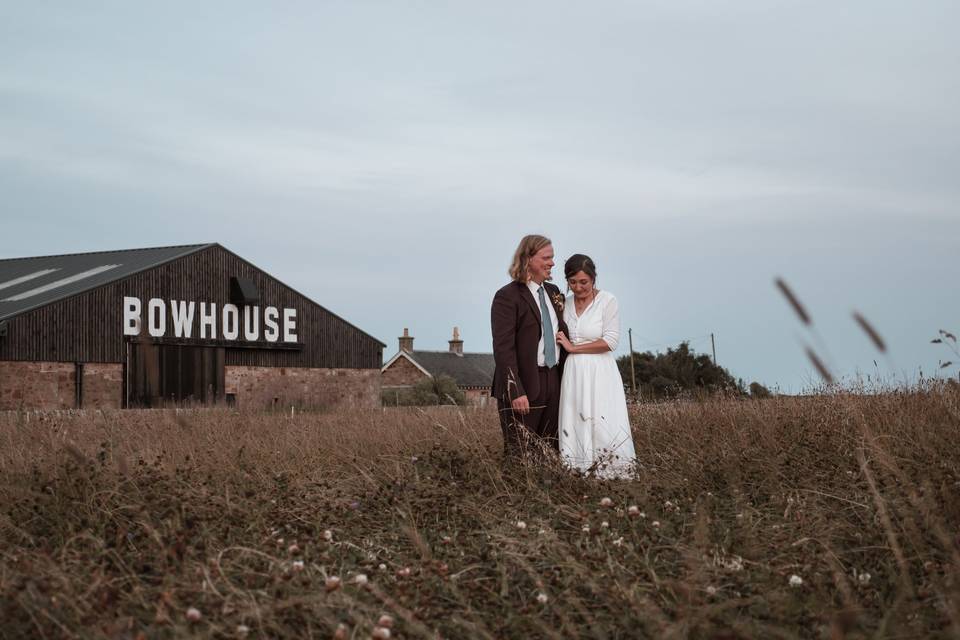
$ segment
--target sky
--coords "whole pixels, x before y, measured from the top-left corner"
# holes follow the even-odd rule
[[[531,232],[552,237],[559,263],[553,275],[563,289],[562,259],[585,252],[597,262],[599,288],[611,291],[620,301],[623,336],[617,355],[628,354],[627,328],[636,351],[662,351],[686,339],[697,352],[710,353],[714,333],[717,361],[735,376],[794,394],[818,382],[803,350],[812,345],[838,377],[907,382],[934,374],[951,353],[930,341],[939,329],[960,330],[959,251],[960,235],[960,4],[951,1],[613,0],[606,2],[180,2],[0,3],[0,258],[217,241],[387,344],[389,359],[405,326],[419,349],[446,349],[454,325],[460,328],[466,351],[491,352],[489,310],[520,237]],[[784,277],[813,317],[813,332],[803,327],[773,285]],[[855,309],[868,318],[889,345],[882,357],[850,317]]]

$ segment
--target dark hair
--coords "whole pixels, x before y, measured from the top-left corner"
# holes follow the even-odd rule
[[[596,279],[596,268],[592,259],[588,256],[581,254],[574,254],[568,258],[565,263],[564,270],[565,278],[569,279],[581,271],[591,278],[594,282]]]

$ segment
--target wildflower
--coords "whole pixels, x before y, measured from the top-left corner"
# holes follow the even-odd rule
[[[613,504],[613,503],[612,499],[608,497],[605,497],[600,500],[600,506],[606,508],[610,508]]]
[[[866,572],[862,572],[857,575],[857,580],[861,585],[865,585],[869,583],[872,577],[870,573]]]
[[[442,539],[442,543],[447,545],[452,543],[452,538],[449,536],[443,536]]]
[[[527,526],[525,522],[523,521],[519,521],[516,523],[516,527],[521,530],[525,530]]]
[[[661,526],[659,521],[656,520],[651,523],[654,528],[658,528]]]
[[[803,585],[804,581],[800,576],[794,574],[790,576],[789,581],[789,585],[792,587],[799,587]]]
[[[387,569],[387,565],[383,563],[378,564],[378,568],[380,571],[384,571]]]
[[[358,574],[354,577],[354,582],[357,586],[364,587],[368,585],[369,581],[368,576],[362,573]]]
[[[383,627],[378,626],[373,628],[372,634],[372,638],[379,640],[386,640],[391,637],[391,633],[390,629]]]
[[[415,463],[418,461],[418,457],[416,456],[412,456],[411,458],[411,462],[414,463]]]
[[[288,552],[292,555],[296,555],[300,553],[300,548],[296,542],[293,542],[288,548]]]
[[[409,577],[412,572],[410,567],[404,567],[397,570],[396,575],[399,577]]]
[[[609,528],[609,522],[607,521],[602,521],[600,526],[604,529]]]
[[[333,532],[328,529],[324,531],[322,535],[324,540],[328,542],[331,542],[333,538]]]
[[[628,506],[627,514],[631,517],[637,517],[644,518],[646,517],[644,512],[640,511],[639,507],[635,505]]]
[[[243,624],[239,624],[236,628],[236,633],[238,637],[243,638],[247,637],[250,631],[250,629],[247,625]]]
[[[541,604],[545,604],[548,602],[549,598],[546,593],[540,591],[536,597],[537,602]]]
[[[302,572],[305,567],[303,560],[295,560],[292,564],[292,570],[295,572]]]
[[[325,581],[325,588],[327,592],[331,592],[337,590],[341,585],[341,579],[337,576],[328,576]]]
[[[346,640],[349,636],[349,631],[346,625],[342,623],[339,623],[334,633],[333,638],[335,640]]]
[[[186,612],[186,617],[189,622],[194,623],[199,622],[202,618],[202,614],[197,608],[193,607],[189,607]]]
[[[666,500],[668,501],[665,501],[664,506],[666,509],[671,510],[674,508],[674,504],[670,500]]]
[[[275,542],[277,547],[283,547],[285,543],[285,542],[284,538],[277,538]]]
[[[390,615],[384,614],[380,616],[380,617],[377,623],[377,626],[385,628],[392,628],[394,621]]]
[[[546,530],[542,528],[541,527],[538,531],[538,535],[544,535],[546,532]]]
[[[582,531],[586,533],[588,533],[590,532],[590,528],[589,524],[584,524],[582,527]]]
[[[619,547],[623,545],[624,541],[624,537],[621,536],[613,541],[613,545]]]
[[[715,596],[717,592],[717,588],[711,585],[706,587],[706,591],[709,596]]]

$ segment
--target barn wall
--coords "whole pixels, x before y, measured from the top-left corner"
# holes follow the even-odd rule
[[[284,409],[294,406],[302,408],[374,408],[380,406],[380,370],[360,369],[285,368],[227,366],[225,373],[225,390],[228,395],[233,394],[237,406],[242,409]]]
[[[126,350],[122,324],[122,304],[124,296],[140,297],[145,309],[147,300],[154,298],[216,303],[219,310],[230,301],[230,277],[250,278],[259,288],[261,307],[296,308],[299,349],[242,348],[227,344],[226,365],[258,367],[295,367],[337,369],[379,369],[382,362],[382,345],[376,340],[220,246],[214,246],[121,280],[8,320],[8,335],[0,340],[0,361],[124,363]]]
[[[38,409],[43,410],[73,409],[76,404],[75,365],[71,363],[41,362],[0,362],[0,410]]]

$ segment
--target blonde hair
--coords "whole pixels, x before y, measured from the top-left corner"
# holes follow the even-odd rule
[[[530,258],[537,254],[543,248],[552,244],[550,239],[541,235],[528,235],[522,238],[516,250],[510,267],[508,271],[510,276],[514,281],[523,283],[527,281],[528,277],[528,266]]]

